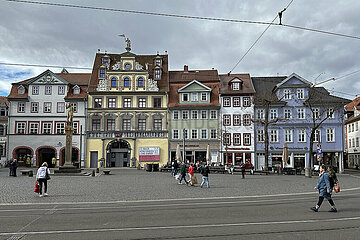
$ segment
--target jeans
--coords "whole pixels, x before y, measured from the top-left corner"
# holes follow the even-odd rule
[[[323,196],[319,196],[319,199],[317,205],[320,207],[324,199],[324,197]],[[331,196],[328,200],[330,205],[331,205],[333,208],[335,204],[334,203],[332,199],[331,200]]]
[[[178,170],[179,169],[176,168],[172,169],[172,174],[173,176],[177,175],[178,171]]]
[[[181,173],[179,181],[180,184],[184,178],[185,183],[188,184],[188,181],[186,179],[186,175],[182,175]]]
[[[208,188],[210,188],[209,182],[209,178],[205,176],[202,176],[202,181],[201,186],[202,188],[205,182],[206,182],[207,189]]]

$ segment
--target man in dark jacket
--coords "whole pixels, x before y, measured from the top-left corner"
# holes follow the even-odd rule
[[[183,184],[182,183],[183,178],[185,182],[188,186],[188,184],[189,183],[186,179],[186,167],[184,163],[182,163],[180,167],[180,175],[179,184]]]
[[[241,165],[241,171],[243,180],[245,177],[245,165],[243,162]]]
[[[208,165],[204,165],[201,170],[202,178],[201,189],[206,181],[207,188],[210,188],[208,175],[210,172],[209,167]]]

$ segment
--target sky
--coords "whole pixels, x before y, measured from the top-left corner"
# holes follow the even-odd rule
[[[136,54],[164,54],[167,50],[169,57],[169,70],[182,70],[184,65],[188,65],[190,70],[210,69],[215,68],[221,73],[227,73],[234,68],[236,64],[265,29],[268,25],[175,18],[116,12],[21,3],[0,0],[0,63],[16,63],[84,67],[92,67],[95,55],[98,49],[112,53],[125,53],[125,41],[118,34],[125,34],[131,41],[132,52]],[[252,77],[269,76],[286,76],[294,72],[311,82],[317,83],[332,78],[341,78],[319,85],[325,87],[334,95],[350,99],[360,96],[360,71],[347,77],[341,77],[353,72],[360,70],[360,39],[348,38],[274,25],[270,27],[251,50],[231,73],[249,73]],[[243,20],[270,22],[289,4],[290,0],[146,0],[133,0],[129,1],[117,0],[98,1],[92,0],[40,0],[47,2],[173,14]],[[335,0],[294,0],[283,14],[282,23],[350,35],[360,37],[360,1],[354,0],[339,1]],[[36,76],[48,68],[10,66],[0,64],[0,95],[4,96],[8,95],[12,83]],[[69,72],[90,72],[90,70],[82,70],[68,69]],[[54,73],[62,69],[50,68]]]

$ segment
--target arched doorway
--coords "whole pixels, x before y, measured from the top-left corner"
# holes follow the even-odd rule
[[[130,161],[131,148],[129,143],[126,141],[121,139],[119,140],[114,140],[110,142],[107,146],[106,151],[106,166],[109,167],[126,167],[129,165]]]
[[[25,166],[26,162],[26,158],[29,156],[31,159],[33,155],[33,153],[32,149],[28,147],[22,146],[23,147],[18,147],[13,150],[13,159],[17,159],[19,166]]]
[[[37,162],[38,166],[41,166],[43,162],[47,162],[48,166],[51,167],[52,167],[52,158],[56,157],[56,149],[51,147],[39,147],[37,150],[37,155],[36,153],[37,158]]]
[[[73,147],[72,150],[72,164],[78,166],[79,160],[79,149],[75,147]],[[65,163],[65,147],[60,150],[60,166],[63,166]]]

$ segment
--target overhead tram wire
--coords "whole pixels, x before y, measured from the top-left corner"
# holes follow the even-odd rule
[[[2,0],[4,1],[20,3],[31,4],[46,5],[50,6],[65,7],[85,9],[96,10],[108,11],[117,12],[121,12],[135,14],[151,15],[155,16],[170,17],[181,18],[201,20],[216,21],[242,23],[256,24],[269,25],[269,24],[277,26],[281,26],[290,28],[299,29],[306,31],[310,31],[320,33],[342,37],[350,38],[360,40],[360,36],[356,36],[343,34],[334,32],[327,31],[304,27],[286,24],[268,23],[270,22],[254,21],[245,20],[229,19],[220,18],[206,17],[195,16],[183,15],[173,14],[161,13],[141,11],[130,10],[99,7],[86,6],[82,5],[63,4],[57,3],[42,2],[22,0]]]
[[[232,74],[231,73],[245,57],[251,50],[256,44],[265,33],[270,27],[278,17],[278,13],[275,18],[272,21],[265,29],[255,41],[245,53],[235,65],[229,72],[228,75]],[[282,10],[282,12],[286,10],[292,3],[295,0],[291,0],[288,5],[283,9],[285,10]]]
[[[360,72],[360,68],[359,70],[354,71],[339,77],[335,78],[331,78],[320,82],[313,85],[313,86],[317,86],[324,83],[331,81],[335,81],[349,76],[356,73]]]
[[[55,68],[59,68],[74,69],[91,70],[92,70],[92,68],[86,67],[78,67],[66,66],[50,65],[33,64],[11,63],[0,62],[0,65],[15,66],[21,66],[38,67]]]

